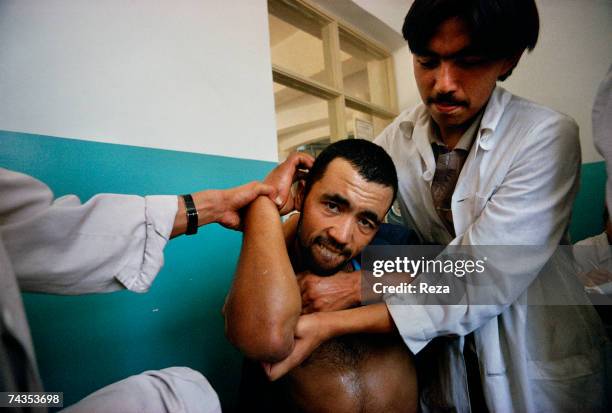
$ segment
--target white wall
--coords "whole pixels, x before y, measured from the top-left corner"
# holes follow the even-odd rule
[[[106,0],[102,1],[56,0],[2,0],[0,4],[0,129],[5,130],[263,160],[276,160],[277,156],[266,0],[235,0],[224,2],[216,0]]]
[[[538,0],[541,22],[540,40],[532,53],[523,57],[516,71],[503,85],[512,92],[548,106],[571,116],[578,122],[580,128],[583,162],[591,162],[601,160],[593,145],[592,136],[591,111],[598,86],[612,63],[612,2],[605,0]]]
[[[351,0],[357,5],[376,17],[397,33],[401,34],[401,29],[406,15],[413,1],[414,0]]]
[[[0,4],[0,129],[83,139],[265,160],[277,160],[277,150],[269,50],[266,0],[236,0],[220,3],[216,0],[107,0],[103,1],[55,0],[2,0]],[[502,84],[511,91],[571,115],[580,124],[584,162],[599,160],[592,145],[590,111],[596,89],[612,60],[612,2],[608,0],[538,0],[542,29],[539,43],[532,54],[525,57],[511,78]],[[406,0],[353,0],[354,5],[366,11],[367,18],[338,0],[316,0],[329,9],[333,3],[350,23],[373,35],[381,33],[378,40],[388,45],[395,42],[386,29],[400,33],[404,16],[411,2]],[[412,64],[407,46],[394,51],[400,109],[420,102],[412,74]],[[376,16],[384,27],[373,27],[371,16]]]
[[[514,93],[545,105],[572,116],[580,126],[583,162],[593,162],[601,159],[595,151],[592,143],[591,110],[597,87],[612,63],[612,0],[536,0],[540,12],[541,28],[539,41],[534,51],[524,57],[513,75],[501,85]],[[399,104],[402,109],[413,106],[420,101],[413,76],[411,59],[407,45],[394,52]],[[404,0],[353,0],[357,4],[376,16],[400,34],[403,18],[412,2]]]
[[[370,38],[375,40],[390,50],[394,50],[404,45],[403,37],[398,33],[401,33],[401,24],[399,32],[393,24],[396,22],[392,18],[397,19],[397,2],[402,1],[404,5],[400,5],[399,10],[410,4],[407,0],[310,0],[321,8],[342,21],[356,28]],[[390,17],[392,21],[386,21],[386,17]],[[405,7],[406,11],[409,7]]]

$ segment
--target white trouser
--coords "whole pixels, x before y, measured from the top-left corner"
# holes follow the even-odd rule
[[[197,371],[184,367],[173,367],[160,370],[148,371],[125,379],[107,386],[91,394],[75,404],[62,411],[62,413],[104,413],[109,412],[138,413],[206,413],[221,412],[220,402],[216,393],[205,377]]]

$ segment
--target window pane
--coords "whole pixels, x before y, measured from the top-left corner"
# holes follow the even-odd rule
[[[387,71],[385,57],[377,53],[369,46],[364,42],[354,37],[343,30],[340,30],[340,44],[344,89],[346,94],[357,98],[386,108],[390,108],[389,95],[389,88],[387,78]]]
[[[372,140],[377,137],[390,122],[393,119],[387,119],[349,108],[347,108],[346,111],[347,132],[350,137],[353,137]]]
[[[283,160],[300,146],[317,142],[329,142],[330,136],[330,127],[328,111],[328,101],[274,82],[274,90],[279,156],[279,161]]]
[[[277,0],[268,2],[269,12],[270,46],[271,50],[272,63],[308,78],[324,83],[329,85],[325,64],[322,34],[323,23],[318,16],[304,9]]]
[[[330,144],[330,139],[326,139],[321,141],[315,142],[308,144],[302,145],[296,148],[296,150],[301,152],[305,152],[309,154],[315,158]]]

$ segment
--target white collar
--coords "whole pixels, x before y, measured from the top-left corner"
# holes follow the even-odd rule
[[[494,132],[505,110],[508,103],[513,95],[500,86],[496,86],[491,95],[487,104],[480,123],[479,133],[480,139],[480,146],[486,150],[491,149],[495,144],[494,139],[488,139],[494,135]],[[406,138],[411,139],[413,130],[416,124],[423,122],[424,123],[430,121],[430,116],[428,111],[422,102],[413,110],[403,112],[400,116],[399,128]]]

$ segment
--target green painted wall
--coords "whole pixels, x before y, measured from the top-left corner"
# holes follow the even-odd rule
[[[127,292],[75,297],[61,297],[38,294],[25,294],[24,299],[42,374],[47,391],[63,391],[66,403],[72,403],[99,387],[141,371],[177,365],[189,366],[203,372],[217,390],[225,406],[231,406],[239,377],[240,355],[225,341],[220,310],[232,276],[240,244],[240,234],[211,224],[194,237],[181,237],[170,242],[166,250],[166,264],[149,293],[141,295]],[[0,166],[30,174],[48,183],[57,196],[75,192],[83,201],[100,192],[148,194],[170,194],[183,193],[209,188],[225,188],[261,178],[273,167],[272,163],[127,146],[105,144],[0,131]],[[571,230],[573,241],[601,232],[601,218],[604,199],[605,167],[603,162],[582,165],[581,191],[576,202]]]
[[[202,228],[196,236],[173,239],[166,248],[165,265],[149,293],[143,295],[128,292],[74,297],[62,297],[39,294],[23,294],[42,376],[48,391],[63,391],[66,404],[73,403],[99,387],[149,369],[158,369],[176,365],[188,366],[203,372],[209,379],[226,405],[234,398],[239,376],[240,356],[225,339],[220,310],[232,276],[239,250],[241,235],[215,224]],[[224,188],[263,178],[273,163],[100,143],[5,132],[0,132],[0,165],[35,176],[48,184],[57,196],[74,192],[84,201],[97,193],[176,194],[211,188]]]
[[[605,196],[606,172],[605,163],[602,161],[593,163],[583,164],[581,171],[580,189],[576,200],[574,206],[570,228],[571,240],[575,242],[594,235],[601,233],[604,229],[602,216],[605,202]]]

